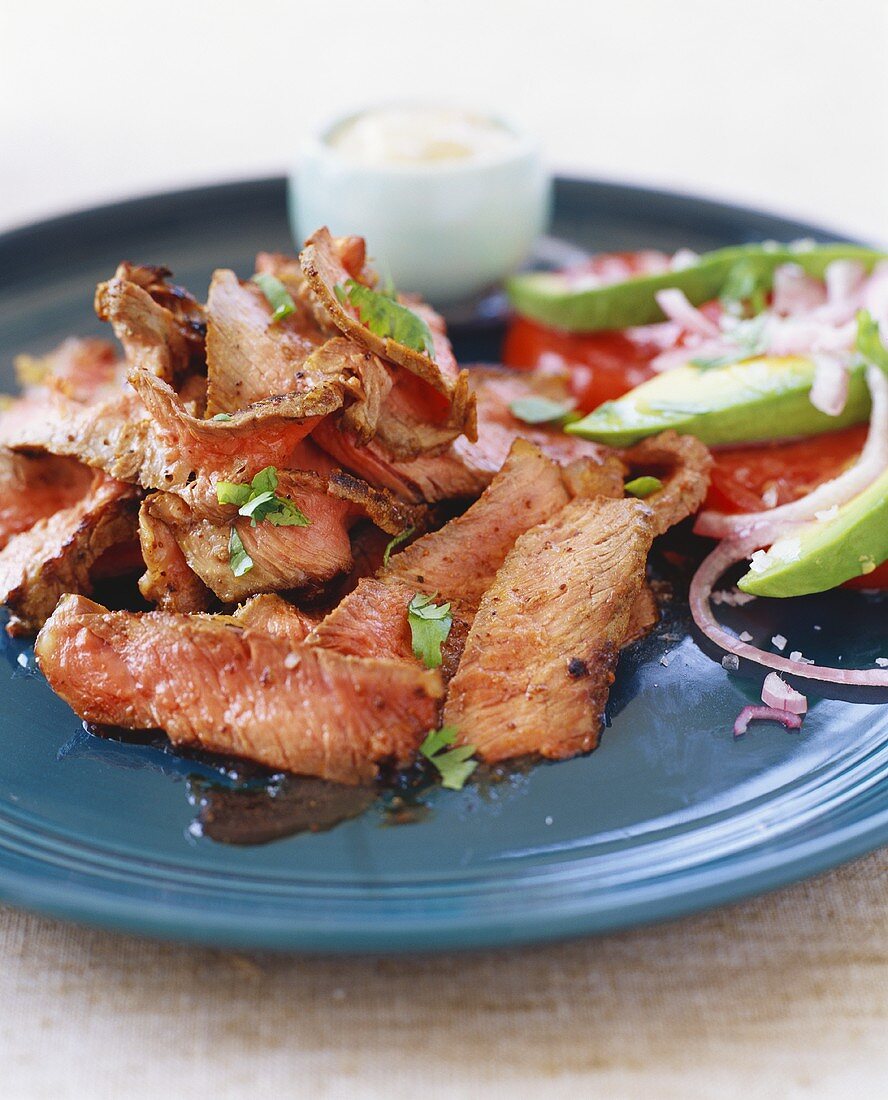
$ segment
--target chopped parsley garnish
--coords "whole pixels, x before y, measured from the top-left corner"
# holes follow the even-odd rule
[[[278,480],[276,467],[268,466],[256,474],[249,485],[221,481],[216,484],[217,499],[220,504],[238,505],[240,515],[250,518],[253,527],[266,520],[276,526],[310,526],[310,521],[294,502],[277,494]]]
[[[749,259],[744,259],[737,262],[729,271],[720,294],[720,301],[727,311],[737,316],[745,316],[754,317],[761,313],[767,304],[767,295],[773,278],[767,269]]]
[[[663,485],[662,481],[656,477],[652,476],[640,476],[625,483],[624,488],[626,493],[636,498],[643,499],[662,489]]]
[[[391,554],[394,550],[412,536],[416,529],[415,526],[410,526],[392,538],[386,546],[383,556],[383,566],[388,564]]]
[[[238,506],[238,514],[250,519],[252,528],[265,520],[275,526],[310,526],[310,520],[290,498],[277,496],[278,479],[275,467],[268,466],[256,474],[249,485],[220,481],[215,485],[218,503]],[[235,576],[240,576],[254,566],[233,526],[229,546],[229,561]],[[239,555],[243,557],[239,572],[234,561]]]
[[[252,281],[259,287],[272,309],[270,324],[274,324],[295,312],[296,308],[295,302],[283,283],[276,277],[268,273],[259,273],[252,276]]]
[[[229,547],[229,562],[231,570],[235,577],[239,577],[250,571],[254,564],[252,559],[246,550],[236,529],[233,525],[230,530]]]
[[[868,310],[860,310],[857,314],[857,332],[855,342],[855,349],[866,361],[888,372],[888,351],[881,339],[879,326]]]
[[[477,761],[470,759],[475,751],[475,746],[469,745],[460,746],[445,751],[456,739],[458,732],[455,727],[445,726],[438,730],[430,731],[420,747],[420,753],[433,763],[441,776],[442,786],[455,790],[461,789],[470,775],[474,772],[478,765]]]
[[[559,402],[542,396],[529,396],[513,400],[509,406],[511,413],[518,419],[529,424],[538,424],[559,421],[564,421],[568,418],[574,416],[574,402],[570,401]]]
[[[408,605],[408,622],[411,630],[413,655],[428,668],[438,668],[442,662],[441,647],[448,637],[452,626],[451,606],[449,602],[437,606],[433,601],[436,596],[416,593]]]
[[[690,360],[691,365],[706,370],[727,366],[767,353],[767,342],[765,330],[766,315],[761,315],[749,320],[738,322],[727,336],[728,340],[735,345],[735,349],[714,358],[695,358]]]
[[[213,421],[224,422],[229,421],[233,418],[230,413],[222,412],[216,414],[211,418]]]
[[[435,355],[432,334],[427,324],[414,312],[393,299],[388,291],[379,293],[351,278],[343,284],[336,285],[334,289],[337,298],[342,305],[348,304],[356,310],[361,323],[377,336],[392,340],[434,359]]]

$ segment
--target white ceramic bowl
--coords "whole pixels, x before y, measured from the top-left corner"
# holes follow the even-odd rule
[[[504,128],[511,139],[500,148],[466,158],[409,163],[367,163],[354,159],[330,142],[330,137],[364,111],[329,122],[310,140],[290,180],[290,218],[295,239],[299,244],[317,228],[326,224],[334,235],[361,234],[367,241],[369,253],[380,270],[390,274],[399,289],[416,293],[441,306],[466,301],[502,280],[528,257],[534,240],[547,226],[550,203],[550,183],[533,140],[499,118],[491,120]]]

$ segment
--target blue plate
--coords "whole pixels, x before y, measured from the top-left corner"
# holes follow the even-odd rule
[[[662,626],[621,660],[601,747],[587,758],[533,768],[502,782],[424,795],[425,812],[398,827],[380,804],[325,833],[298,835],[251,847],[218,843],[193,826],[206,782],[229,782],[210,762],[181,760],[158,743],[128,744],[90,736],[34,670],[29,645],[0,641],[0,899],[64,917],[139,933],[214,944],[347,952],[461,948],[519,943],[601,931],[669,917],[777,887],[888,842],[888,707],[872,702],[814,701],[800,736],[763,723],[735,742],[730,729],[739,709],[758,695],[756,682],[729,676],[699,648],[689,632],[680,577],[672,577],[677,594]],[[216,265],[248,273],[257,249],[290,249],[282,178],[158,196],[82,213],[14,232],[0,239],[0,364],[8,387],[14,353],[47,351],[65,335],[103,332],[91,308],[93,286],[124,258],[169,265],[179,280],[200,293]],[[749,240],[831,235],[769,215],[682,196],[577,180],[557,182],[555,235],[591,249],[688,246],[699,250]],[[831,662],[869,664],[887,649],[882,598],[847,592],[795,602],[789,623],[786,606],[758,600],[744,621],[758,639],[782,630],[803,653]],[[466,359],[492,353],[500,334],[480,329],[458,333],[459,354]]]

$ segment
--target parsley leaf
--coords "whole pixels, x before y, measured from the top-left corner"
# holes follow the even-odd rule
[[[511,413],[518,419],[529,424],[538,424],[564,420],[573,413],[574,405],[573,401],[558,402],[542,396],[529,396],[513,400],[509,406]]]
[[[755,316],[761,313],[767,302],[767,294],[772,281],[772,276],[765,267],[748,259],[737,261],[729,271],[720,294],[720,301],[727,310],[737,316]]]
[[[266,273],[258,273],[253,276],[251,281],[257,284],[273,310],[269,324],[274,324],[295,312],[296,308],[295,302],[283,283],[276,276]]]
[[[355,309],[362,324],[379,337],[390,338],[403,345],[434,359],[435,355],[432,334],[427,324],[413,311],[394,300],[386,293],[379,293],[353,279],[348,279],[345,284],[336,285],[334,289],[339,303],[351,305]]]
[[[868,310],[860,310],[857,314],[857,331],[855,343],[855,349],[866,361],[888,372],[888,351],[881,339],[879,326]]]
[[[249,485],[221,481],[216,484],[217,501],[221,504],[238,505],[238,514],[250,519],[253,527],[264,521],[268,521],[274,526],[310,526],[310,521],[296,504],[288,498],[277,495],[278,479],[275,467],[268,466],[256,474]],[[253,563],[246,554],[251,569]],[[241,552],[243,547],[238,536]],[[232,527],[232,538],[236,537]],[[233,572],[234,565],[230,555]]]
[[[224,412],[221,412],[214,415],[211,419],[218,422],[224,422],[232,420],[232,414]]]
[[[246,550],[236,529],[233,525],[230,530],[229,547],[229,562],[231,570],[235,577],[239,577],[253,569],[254,562]]]
[[[662,489],[663,485],[662,481],[658,478],[651,476],[640,476],[625,483],[624,488],[626,493],[636,498],[643,499]]]
[[[475,751],[475,746],[469,745],[459,746],[448,751],[442,751],[454,742],[458,733],[456,727],[446,726],[438,730],[430,731],[420,747],[420,753],[433,763],[441,776],[442,786],[455,790],[461,789],[470,775],[474,772],[478,765],[477,761],[470,759]]]
[[[411,631],[413,655],[424,663],[427,668],[438,668],[442,662],[441,647],[448,637],[452,626],[451,606],[449,602],[439,605],[434,605],[434,595],[416,593],[408,605],[408,621]]]
[[[392,538],[386,546],[383,556],[383,566],[388,564],[392,552],[399,546],[412,536],[416,529],[415,526],[410,526]]]
[[[217,502],[221,504],[230,504],[240,506],[247,503],[251,494],[250,486],[223,481],[219,481],[216,485]]]

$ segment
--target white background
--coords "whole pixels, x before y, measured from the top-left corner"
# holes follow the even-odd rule
[[[550,163],[562,169],[667,186],[735,199],[814,219],[874,239],[888,242],[888,0],[365,0],[238,0],[99,3],[95,0],[0,1],[0,228],[96,202],[186,184],[280,172],[295,158],[303,135],[324,117],[372,100],[422,95],[503,110],[540,135]]]

